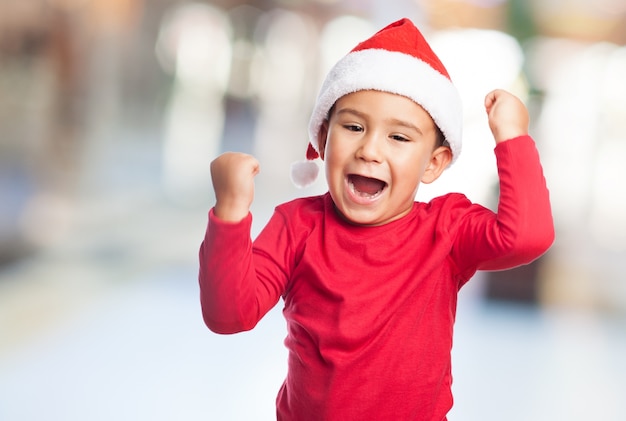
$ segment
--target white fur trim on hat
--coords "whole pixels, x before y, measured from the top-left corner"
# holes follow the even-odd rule
[[[443,133],[452,150],[452,163],[457,159],[461,151],[462,121],[462,107],[460,97],[452,82],[445,76],[425,62],[409,54],[381,49],[367,49],[352,52],[342,58],[330,71],[322,86],[309,123],[309,140],[312,146],[319,151],[318,132],[322,123],[328,116],[328,112],[338,99],[347,94],[363,90],[375,90],[397,94],[410,98],[426,110]]]

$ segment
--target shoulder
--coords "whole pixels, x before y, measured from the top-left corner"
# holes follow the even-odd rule
[[[279,205],[275,208],[275,213],[281,215],[288,225],[315,225],[323,216],[326,205],[326,195],[320,195],[318,196],[314,196],[299,198],[289,201]]]
[[[426,203],[419,203],[419,207],[425,212],[432,214],[448,213],[454,211],[459,211],[471,207],[473,204],[463,193],[449,193],[444,195],[437,197]]]
[[[315,212],[319,212],[323,211],[324,207],[325,199],[324,201],[325,195],[321,195],[317,196],[314,196],[299,198],[283,203],[277,206],[276,210],[282,213],[288,213]]]
[[[486,217],[493,217],[493,212],[482,205],[472,202],[466,195],[459,193],[448,193],[448,194],[432,199],[429,203],[418,203],[418,210],[421,220],[431,220],[435,230],[440,233],[447,233],[446,235],[454,236],[460,227],[468,221],[473,220],[475,216]]]
[[[261,238],[264,244],[269,244],[269,249],[276,251],[277,244],[284,243],[288,249],[293,251],[296,256],[301,256],[304,245],[314,231],[318,231],[324,217],[325,201],[325,196],[314,196],[295,199],[276,206],[274,213],[265,227],[262,232]]]

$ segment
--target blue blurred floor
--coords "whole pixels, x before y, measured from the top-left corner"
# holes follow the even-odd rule
[[[283,378],[286,354],[282,346],[284,324],[276,311],[253,332],[234,336],[216,336],[204,327],[200,313],[195,261],[204,226],[204,212],[194,213],[196,220],[189,213],[162,205],[151,217],[127,217],[124,226],[100,230],[96,239],[91,235],[0,272],[0,421],[43,420],[226,420],[271,419],[275,394]]]
[[[285,372],[284,325],[278,306],[253,332],[222,337],[209,332],[202,323],[198,301],[195,254],[204,224],[204,212],[190,212],[164,206],[151,218],[130,219],[124,230],[101,230],[100,238],[45,254],[0,273],[0,328],[3,332],[0,342],[0,421],[55,420],[273,420],[274,399]],[[478,277],[461,294],[454,347],[455,406],[449,420],[621,420],[626,412],[625,394],[626,390],[626,332],[622,323],[594,314],[485,303],[481,297],[481,281]],[[133,255],[109,251],[116,242],[126,242],[129,248],[144,250]],[[147,234],[156,230],[167,237],[158,247]]]

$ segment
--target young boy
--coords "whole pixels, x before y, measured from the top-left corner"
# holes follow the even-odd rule
[[[277,420],[444,420],[452,405],[451,348],[458,290],[479,270],[498,270],[529,263],[550,248],[554,234],[548,194],[534,141],[528,136],[528,113],[519,99],[500,89],[488,94],[484,103],[493,135],[500,179],[500,199],[497,214],[457,194],[449,194],[426,203],[414,202],[419,183],[433,183],[460,154],[461,117],[459,100],[447,72],[415,26],[406,18],[390,25],[356,47],[332,69],[322,87],[311,119],[308,158],[324,160],[329,192],[321,196],[298,199],[277,207],[270,221],[253,243],[250,238],[253,179],[260,168],[252,156],[226,152],[211,163],[216,200],[200,252],[200,281],[203,316],[208,327],[219,334],[250,330],[283,297],[288,332],[285,344],[289,351],[288,373],[277,399]]]

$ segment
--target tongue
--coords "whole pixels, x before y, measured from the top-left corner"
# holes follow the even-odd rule
[[[384,188],[385,183],[383,181],[371,178],[355,175],[350,176],[350,180],[354,187],[356,191],[370,195],[374,195]]]

